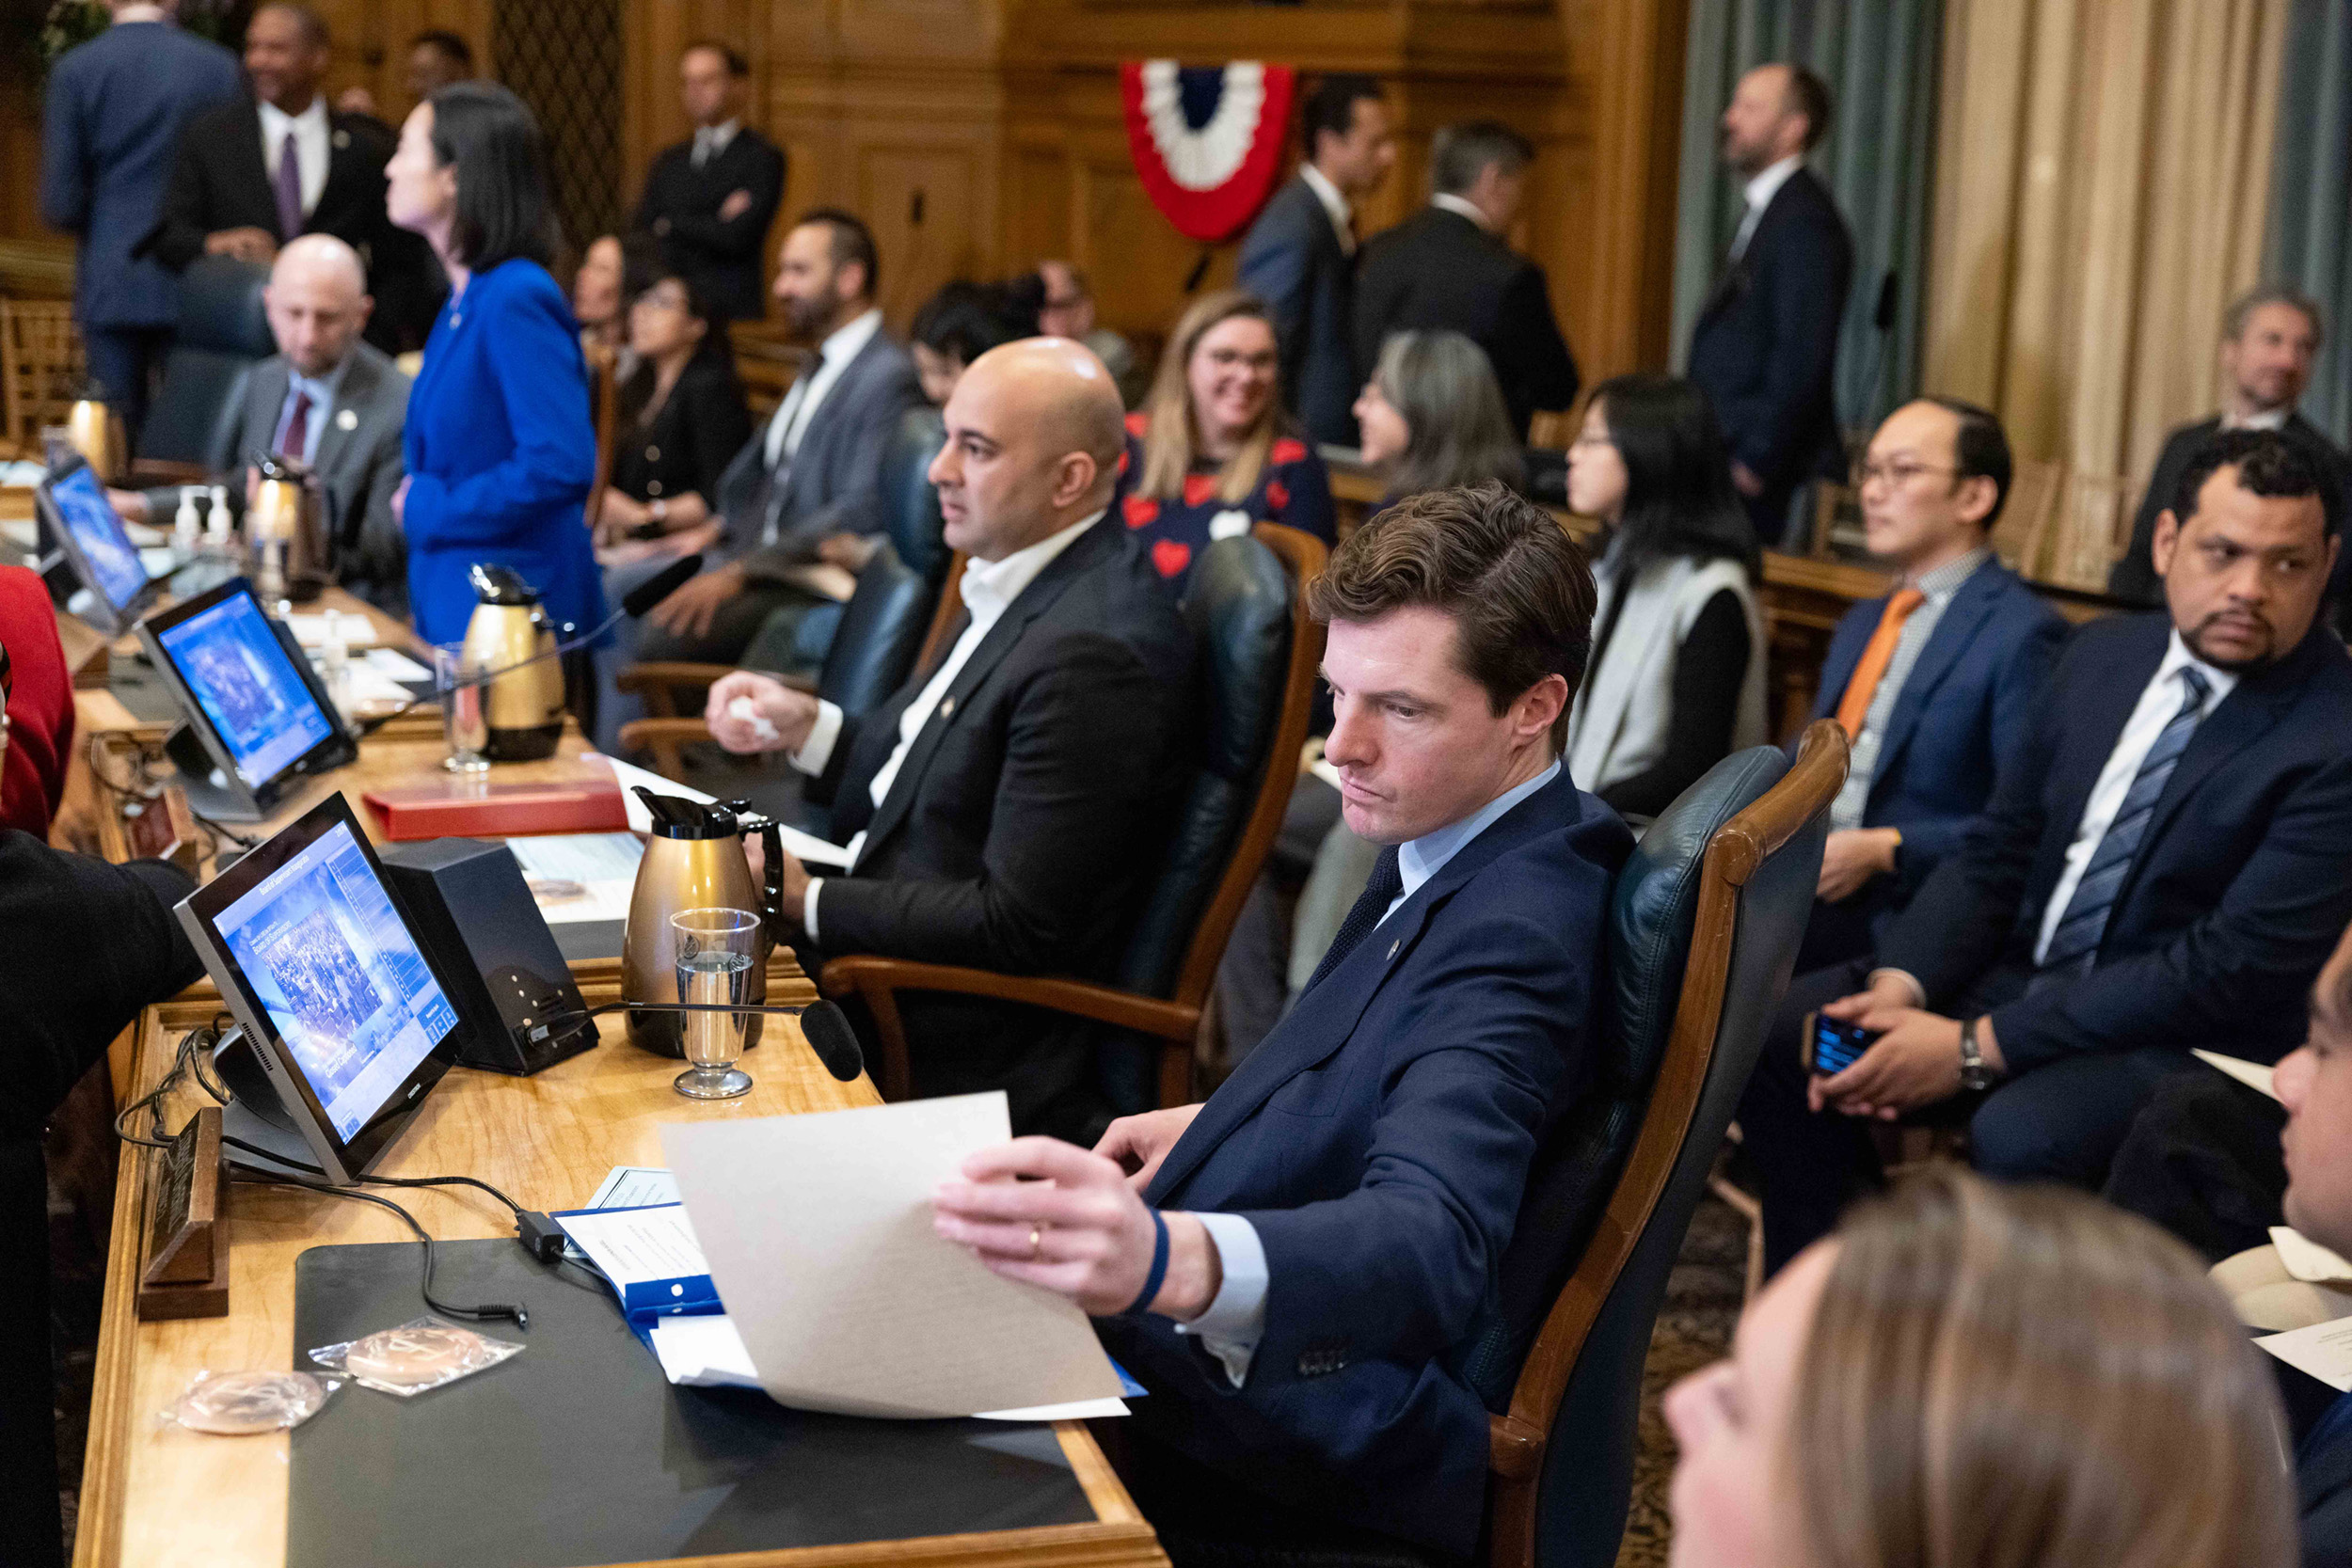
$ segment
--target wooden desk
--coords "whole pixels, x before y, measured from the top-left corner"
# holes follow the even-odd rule
[[[230,1317],[141,1324],[132,1307],[155,1163],[149,1149],[126,1146],[121,1155],[74,1560],[77,1568],[159,1564],[274,1568],[284,1560],[290,1476],[285,1434],[217,1440],[159,1426],[154,1418],[198,1370],[286,1367],[292,1353],[294,1259],[312,1245],[409,1240],[398,1217],[370,1206],[299,1190],[238,1186],[233,1198]],[[799,1114],[879,1103],[869,1080],[841,1085],[823,1070],[800,1037],[796,1021],[772,1020],[765,1042],[744,1059],[756,1085],[745,1099],[715,1105],[684,1101],[670,1086],[681,1065],[627,1047],[619,1022],[607,1020],[603,1046],[525,1080],[455,1069],[436,1090],[383,1167],[390,1175],[469,1174],[492,1182],[527,1206],[556,1209],[582,1202],[613,1164],[660,1164],[660,1125],[685,1119]],[[730,1565],[953,1564],[964,1568],[1033,1561],[1063,1565],[1166,1565],[1153,1536],[1081,1423],[1057,1423],[1057,1439],[1097,1515],[1093,1523],[729,1556]],[[397,1196],[438,1240],[511,1235],[511,1215],[486,1196],[463,1189],[406,1189]],[[183,1031],[210,1018],[213,1006],[178,1000],[147,1010],[136,1031],[137,1092],[161,1080]],[[776,1002],[809,1001],[816,993],[803,980]],[[588,991],[592,1006],[616,994],[610,984]]]

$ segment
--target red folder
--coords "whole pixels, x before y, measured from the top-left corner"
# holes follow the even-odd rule
[[[617,781],[609,773],[542,783],[485,783],[455,778],[367,791],[361,798],[375,814],[388,841],[404,842],[445,837],[501,838],[538,834],[627,830],[628,815]]]

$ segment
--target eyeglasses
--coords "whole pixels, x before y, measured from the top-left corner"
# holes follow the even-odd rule
[[[1926,465],[1908,459],[1896,459],[1882,463],[1866,459],[1855,464],[1850,472],[1852,487],[1858,491],[1877,480],[1883,479],[1895,487],[1904,486],[1919,476],[1927,474],[1959,475],[1961,471],[1956,467]]]
[[[1218,370],[1245,369],[1263,373],[1271,373],[1277,369],[1277,356],[1273,354],[1245,354],[1230,350],[1212,350],[1205,355],[1208,364]]]
[[[633,305],[651,307],[674,312],[687,312],[691,308],[689,300],[679,292],[657,289],[641,293],[634,301]]]

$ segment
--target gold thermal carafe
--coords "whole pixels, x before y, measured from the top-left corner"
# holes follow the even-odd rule
[[[564,682],[554,626],[544,612],[539,593],[509,566],[476,562],[469,572],[479,600],[469,619],[464,641],[463,666],[484,680],[481,707],[487,733],[482,754],[493,762],[539,760],[552,755],[561,738],[564,710]]]
[[[636,791],[653,815],[651,832],[635,879],[624,942],[623,999],[636,1002],[675,1003],[679,1001],[672,916],[688,909],[724,908],[758,912],[762,919],[744,1002],[765,1004],[768,961],[772,949],[776,911],[753,880],[741,834],[772,827],[766,819],[752,815],[746,802],[708,805],[640,787]],[[655,1054],[682,1058],[680,1013],[633,1010],[627,1013],[629,1042]],[[755,1014],[749,1022],[745,1049],[759,1044],[763,1020]],[[777,866],[777,847],[771,846],[769,865]]]
[[[256,588],[264,599],[285,598],[305,603],[316,598],[331,578],[325,541],[321,489],[310,469],[294,460],[265,455],[256,460],[256,490],[246,516],[246,533]]]
[[[67,420],[68,438],[103,483],[119,483],[128,470],[127,440],[121,416],[105,401],[103,389],[92,384],[72,406]]]

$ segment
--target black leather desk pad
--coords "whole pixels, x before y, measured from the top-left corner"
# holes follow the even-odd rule
[[[438,1244],[435,1294],[455,1304],[522,1302],[532,1320],[527,1335],[500,1321],[483,1331],[527,1345],[524,1353],[463,1381],[405,1399],[349,1384],[292,1436],[287,1568],[557,1568],[1090,1522],[1096,1517],[1049,1427],[976,1420],[874,1421],[786,1410],[756,1391],[672,1388],[652,1354],[628,1332],[608,1290],[573,1267],[548,1270],[505,1239]],[[311,1248],[297,1259],[293,1367],[314,1370],[305,1353],[420,1316],[421,1248],[405,1243]]]

